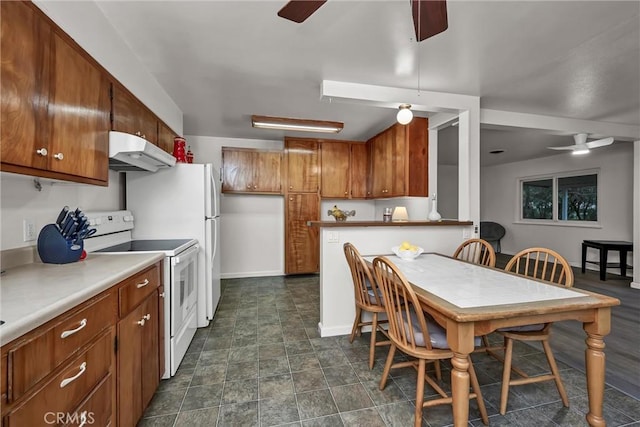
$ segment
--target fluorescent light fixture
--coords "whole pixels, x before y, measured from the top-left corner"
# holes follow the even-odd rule
[[[299,119],[279,117],[273,117],[252,115],[252,126],[255,128],[282,130],[327,133],[338,133],[344,128],[344,123],[340,122],[327,121],[304,119]]]
[[[579,149],[572,151],[572,154],[575,155],[581,155],[589,153],[590,150],[587,148],[583,149]]]

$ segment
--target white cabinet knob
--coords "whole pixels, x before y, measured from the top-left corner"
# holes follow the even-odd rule
[[[64,157],[63,153],[57,153],[53,155],[54,158],[58,160],[63,160],[64,158]]]
[[[39,155],[44,157],[47,156],[48,152],[46,148],[43,148],[36,150],[36,152]]]

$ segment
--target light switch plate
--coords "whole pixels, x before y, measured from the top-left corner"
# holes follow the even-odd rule
[[[464,228],[466,229],[463,229],[463,239],[469,239],[471,236],[471,232],[468,228]]]
[[[331,231],[329,232],[328,233],[328,243],[338,243],[339,241],[339,233],[335,231]]]

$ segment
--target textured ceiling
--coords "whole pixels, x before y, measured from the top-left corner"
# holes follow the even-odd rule
[[[369,106],[320,102],[320,84],[323,79],[481,96],[481,108],[486,108],[640,126],[640,1],[540,1],[448,2],[449,30],[418,44],[414,40],[409,1],[356,1],[330,0],[301,25],[277,17],[276,13],[286,1],[117,1],[97,2],[106,17],[184,113],[184,133],[190,135],[264,139],[282,139],[284,132],[252,129],[249,122],[252,114],[344,121],[344,132],[332,138],[365,140],[395,121],[395,110]],[[571,135],[546,137],[542,132],[522,130],[510,149],[515,160],[553,154],[545,146],[572,144]],[[481,149],[508,144],[499,131],[481,130]]]

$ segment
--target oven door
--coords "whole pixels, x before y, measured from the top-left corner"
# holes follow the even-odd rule
[[[198,259],[198,253],[200,249],[198,245],[194,245],[176,256],[171,257],[171,281],[170,288],[171,310],[171,337],[175,337],[180,331],[183,325],[191,313],[196,309],[198,285],[197,263]]]

